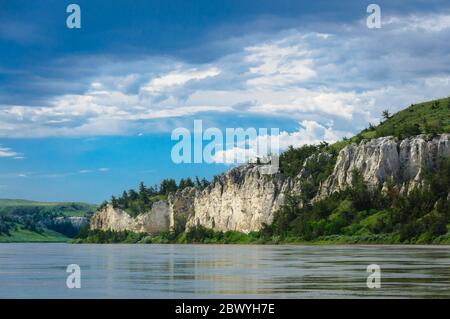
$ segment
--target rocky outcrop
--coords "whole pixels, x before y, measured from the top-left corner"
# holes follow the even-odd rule
[[[303,184],[311,178],[313,171],[319,167],[333,164],[333,159],[329,154],[321,153],[312,156],[306,160],[303,167],[295,178],[284,178],[281,174],[265,175],[262,170],[264,166],[250,164],[236,167],[215,178],[214,182],[203,190],[189,187],[169,195],[168,200],[154,203],[151,211],[133,218],[123,210],[115,209],[110,205],[95,214],[91,220],[91,229],[130,230],[138,232],[155,233],[168,230],[180,232],[198,225],[221,231],[235,230],[247,233],[261,229],[262,225],[271,223],[275,213],[285,201],[288,194],[299,195]],[[399,141],[392,137],[386,137],[364,141],[359,144],[348,145],[340,151],[332,173],[320,186],[315,200],[325,197],[335,192],[351,186],[353,169],[359,171],[366,183],[372,187],[382,187],[384,183],[390,179],[402,191],[407,191],[416,185],[420,185],[424,168],[435,169],[442,158],[450,156],[449,134],[442,134],[430,139],[421,135]]]
[[[192,219],[194,215],[195,207],[195,199],[199,193],[196,188],[192,187],[188,187],[178,191],[174,194],[169,194],[168,198],[169,206],[169,218],[170,222],[169,224],[170,230],[178,233],[184,231],[186,227],[188,220]]]
[[[186,227],[190,228],[196,225],[202,225],[208,228],[222,231],[233,230],[249,233],[248,232],[259,230],[263,223],[271,224],[275,212],[280,206],[284,202],[285,196],[291,189],[292,183],[290,179],[283,179],[279,174],[271,175],[266,175],[262,174],[261,169],[265,166],[251,165],[244,165],[232,169],[216,178],[212,185],[197,194],[194,201],[194,212],[191,218],[188,219]]]
[[[89,223],[89,221],[87,217],[76,216],[73,216],[69,217],[57,217],[53,219],[53,223],[56,224],[61,224],[70,223],[74,228],[79,229],[80,229]]]
[[[103,209],[98,211],[91,217],[90,224],[90,229],[93,230],[98,229],[103,230],[122,231],[126,230],[135,232],[139,232],[153,234],[157,234],[163,231],[167,231],[169,228],[169,209],[167,201],[154,202],[150,211],[135,217],[130,216],[127,212],[119,208],[115,208],[110,204],[106,205]]]
[[[365,182],[372,187],[380,187],[390,179],[402,192],[407,191],[413,187],[419,185],[422,179],[423,169],[435,169],[442,158],[450,156],[450,149],[449,134],[442,134],[430,139],[423,135],[416,136],[399,141],[392,137],[384,137],[376,139],[363,141],[358,145],[354,144],[347,146],[340,152],[333,172],[322,185],[318,197],[322,198],[327,196],[334,192],[347,188],[352,182],[352,173],[355,169],[360,172]]]

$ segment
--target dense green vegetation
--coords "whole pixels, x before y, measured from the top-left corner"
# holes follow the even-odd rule
[[[420,188],[415,188],[407,194],[401,194],[390,182],[384,190],[368,188],[357,171],[353,172],[353,182],[351,187],[312,204],[299,207],[297,198],[291,198],[277,213],[272,224],[265,226],[261,233],[262,237],[277,237],[282,240],[319,241],[325,239],[329,236],[356,236],[370,238],[380,238],[380,235],[389,235],[390,240],[403,243],[429,243],[439,237],[447,234],[450,221],[450,207],[447,197],[450,192],[450,159],[445,159],[437,171],[425,173],[424,186]]]
[[[201,180],[197,177],[194,183],[190,178],[180,180],[179,184],[173,179],[166,179],[162,180],[159,187],[157,185],[148,187],[142,182],[139,183],[138,191],[131,189],[127,191],[123,191],[122,195],[118,197],[112,196],[110,202],[113,206],[113,207],[122,209],[134,217],[147,211],[150,210],[154,202],[164,199],[166,199],[168,194],[176,192],[177,190],[181,190],[187,187],[196,187],[200,189],[203,189],[209,185],[209,182],[204,178]],[[106,201],[101,204],[100,209],[101,209],[109,203]]]
[[[82,216],[89,216],[97,208],[93,205],[75,202],[59,203],[41,202],[11,199],[0,199],[0,241],[16,242],[25,241],[67,241],[69,237],[73,237],[79,232],[70,222],[56,222],[55,218],[59,217]]]
[[[136,243],[142,239],[146,234],[137,233],[129,231],[117,231],[119,232],[109,230],[105,231],[95,230],[88,230],[87,228],[83,228],[77,236],[73,241],[75,243]]]
[[[334,147],[325,142],[323,142],[318,145],[305,145],[299,148],[290,147],[285,152],[280,155],[280,173],[285,176],[293,177],[301,179],[301,195],[299,199],[302,202],[307,203],[315,196],[321,183],[331,174],[335,165],[338,153]],[[301,177],[297,177],[301,170],[303,170]]]

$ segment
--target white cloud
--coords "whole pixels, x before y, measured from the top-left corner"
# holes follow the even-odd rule
[[[10,148],[6,147],[2,147],[0,144],[0,157],[14,157],[18,155],[20,154],[14,151]]]
[[[398,32],[405,32],[410,31],[415,32],[419,31],[432,32],[440,32],[450,28],[450,15],[444,14],[432,14],[434,15],[417,16],[419,15],[401,16],[394,16],[386,17],[383,21],[382,25],[394,28]]]
[[[98,172],[107,172],[111,169],[104,167],[96,169],[83,169],[78,171],[78,173],[83,174]]]
[[[286,149],[290,146],[296,147],[300,147],[307,144],[317,144],[323,141],[330,143],[336,142],[344,137],[352,136],[352,132],[334,130],[330,127],[323,126],[315,121],[310,121],[306,120],[299,123],[300,126],[298,131],[292,132],[281,131],[278,135],[260,135],[255,139],[248,141],[247,146],[230,145],[224,150],[218,151],[214,156],[214,162],[219,163],[231,164],[236,163],[244,163],[249,161],[253,161],[258,157],[263,157],[272,154],[278,154]],[[276,149],[270,146],[276,146]]]
[[[388,108],[392,112],[411,103],[446,96],[450,82],[448,32],[450,28],[450,15],[439,14],[423,16],[387,17],[382,28],[374,32],[362,27],[359,21],[352,25],[337,26],[324,33],[318,33],[293,29],[253,39],[248,36],[241,42],[237,39],[228,43],[245,43],[242,47],[208,64],[191,64],[176,60],[149,57],[137,62],[108,62],[97,66],[99,75],[85,80],[89,87],[83,94],[66,94],[53,97],[41,106],[19,105],[0,105],[0,137],[28,137],[145,134],[153,130],[170,129],[169,119],[176,123],[213,112],[219,118],[226,114],[287,118],[308,125],[306,121],[312,121],[321,125],[332,123],[330,127],[324,126],[324,133],[356,131],[379,118],[381,110]],[[316,140],[308,132],[303,132],[302,139],[291,134],[285,139]],[[17,153],[7,148],[0,148],[0,156],[17,157]]]
[[[220,70],[216,67],[212,67],[204,70],[192,69],[172,72],[168,74],[161,76],[151,80],[148,84],[143,86],[141,89],[144,92],[156,93],[160,93],[165,90],[175,87],[184,85],[189,81],[198,80],[202,80],[210,77],[214,77],[220,74]]]
[[[245,50],[248,54],[244,59],[252,65],[249,70],[252,77],[246,81],[247,85],[259,88],[274,87],[281,87],[292,84],[298,83],[316,76],[317,74],[314,68],[314,62],[310,55],[312,53],[298,44],[293,45],[284,43],[293,41],[290,39],[284,39],[274,43],[270,43],[246,48]],[[301,38],[296,37],[297,43],[301,42]]]
[[[318,91],[302,89],[293,89],[286,97],[284,103],[272,104],[274,103],[264,103],[250,107],[249,111],[257,113],[282,114],[299,115],[306,113],[313,113],[317,112],[327,114],[338,117],[342,117],[348,120],[351,120],[354,113],[359,112],[358,108],[366,102],[354,92],[330,92],[318,90]]]

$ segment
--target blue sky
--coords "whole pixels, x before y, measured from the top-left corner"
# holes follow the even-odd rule
[[[280,128],[281,147],[295,146],[327,140],[331,142],[352,134],[372,123],[377,123],[383,108],[394,112],[412,103],[450,95],[450,6],[448,1],[380,1],[382,29],[367,29],[366,24],[368,1],[165,1],[16,1],[0,0],[0,198],[21,198],[55,201],[71,200],[97,202],[136,185],[142,180],[151,185],[165,177],[180,178],[186,176],[210,177],[229,168],[223,164],[174,164],[169,154],[174,143],[170,138],[171,130],[180,127],[192,128],[194,119],[202,119],[205,127]],[[81,6],[82,28],[78,30],[66,28],[66,5],[76,3]]]

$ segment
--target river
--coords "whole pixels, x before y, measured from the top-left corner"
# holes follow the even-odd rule
[[[436,298],[450,297],[450,246],[358,245],[140,245],[50,244],[38,243],[0,244],[0,298],[365,298],[369,297],[394,298]],[[69,289],[65,282],[70,273],[66,272],[68,264],[78,264],[81,271],[80,277],[81,288]],[[367,267],[370,263],[380,266],[380,288],[368,288],[366,282],[368,276]]]

